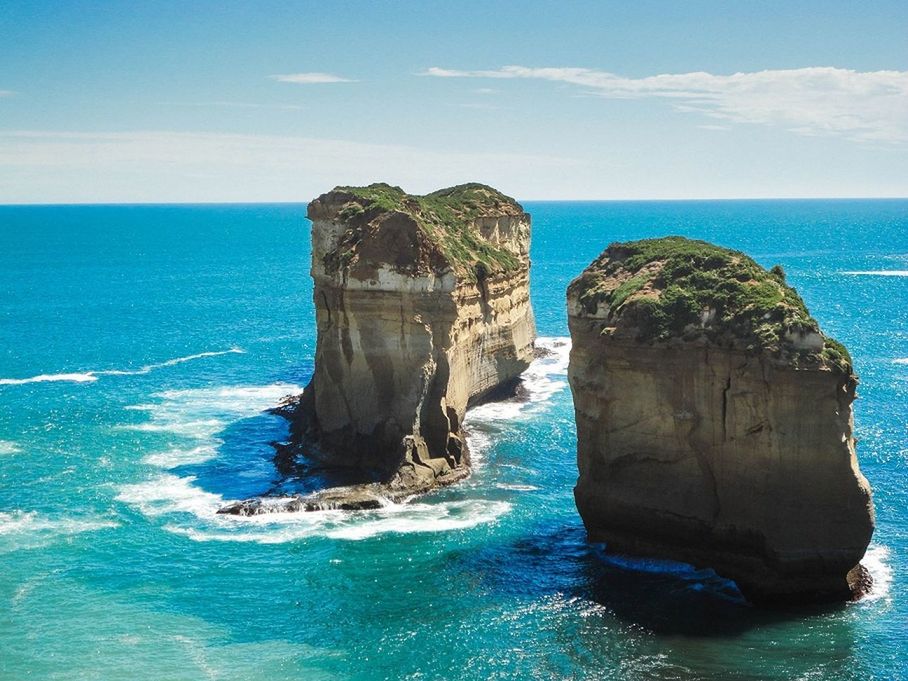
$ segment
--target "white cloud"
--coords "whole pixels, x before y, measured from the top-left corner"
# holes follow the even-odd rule
[[[14,95],[14,91],[4,90],[0,90],[0,97],[10,97]]]
[[[780,126],[801,135],[835,134],[862,141],[908,142],[908,71],[883,71],[865,72],[829,67],[815,67],[718,75],[702,72],[657,75],[640,78],[628,78],[607,72],[583,68],[533,68],[521,66],[506,66],[495,70],[456,70],[431,67],[423,75],[446,78],[536,79],[576,85],[600,96],[616,99],[663,98],[672,101],[673,107],[680,111],[701,113],[711,117],[731,121]]]
[[[88,202],[305,201],[339,184],[366,184],[382,180],[420,193],[468,181],[482,181],[512,192],[516,187],[530,187],[542,193],[552,178],[580,165],[576,160],[538,154],[424,149],[409,146],[287,136],[157,131],[115,132],[0,131],[0,193],[3,202]]]
[[[344,83],[357,82],[347,78],[332,74],[319,72],[302,72],[304,73],[284,74],[269,75],[270,79],[280,82],[300,84]]]

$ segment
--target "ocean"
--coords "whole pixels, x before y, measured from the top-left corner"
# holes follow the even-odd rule
[[[541,344],[554,352],[531,366],[525,380],[530,400],[484,405],[467,416],[475,471],[467,481],[408,503],[376,510],[241,518],[214,515],[224,501],[294,488],[274,468],[270,443],[286,436],[286,422],[264,411],[282,396],[302,390],[312,370],[315,336],[309,264],[309,228],[304,205],[0,206],[0,679],[511,679],[879,679],[908,679],[908,201],[829,201],[527,202],[533,217],[532,294]],[[571,496],[576,475],[574,415],[566,377],[568,343],[564,294],[568,282],[611,242],[672,234],[701,238],[745,251],[767,267],[780,262],[824,329],[850,347],[861,380],[856,411],[859,461],[875,492],[877,529],[865,561],[876,582],[870,595],[857,603],[769,612],[749,607],[714,573],[664,561],[604,558],[586,539]]]

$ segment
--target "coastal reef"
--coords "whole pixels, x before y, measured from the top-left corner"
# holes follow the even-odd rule
[[[529,296],[530,217],[516,201],[483,184],[464,184],[417,197],[385,183],[363,187],[338,187],[310,202],[307,213],[312,222],[312,266],[317,333],[314,375],[301,397],[283,409],[291,420],[291,443],[282,449],[284,458],[303,454],[317,470],[339,473],[334,477],[351,483],[276,504],[253,499],[223,510],[243,514],[283,510],[315,510],[323,508],[372,508],[460,480],[470,473],[470,461],[462,424],[468,406],[512,391],[533,358],[535,327]]]
[[[768,271],[744,254],[699,241],[672,237],[612,244],[568,287],[567,304],[572,345],[569,373],[577,423],[579,476],[574,497],[591,541],[606,543],[606,551],[674,559],[709,568],[735,581],[748,600],[765,604],[849,599],[867,585],[867,574],[859,564],[875,528],[871,491],[856,460],[852,408],[857,382],[847,349],[823,333],[779,266]]]

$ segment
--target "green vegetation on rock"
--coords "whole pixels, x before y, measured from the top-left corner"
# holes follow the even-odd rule
[[[428,238],[436,244],[448,261],[470,279],[475,279],[478,272],[489,273],[513,271],[520,267],[520,259],[515,253],[487,242],[474,226],[474,220],[483,216],[518,215],[524,213],[515,200],[484,184],[470,183],[440,190],[422,196],[406,194],[400,187],[377,183],[363,187],[341,186],[333,191],[352,195],[353,199],[344,204],[338,215],[346,220],[361,219],[367,222],[384,212],[400,212],[413,218]]]
[[[571,286],[581,306],[591,312],[606,304],[609,320],[635,328],[640,341],[663,341],[678,337],[689,341],[703,336],[712,341],[742,343],[746,349],[784,353],[795,361],[813,359],[846,372],[851,371],[851,359],[843,345],[826,337],[821,351],[812,352],[796,345],[791,336],[822,333],[798,293],[786,283],[784,270],[778,265],[768,271],[743,253],[683,237],[667,237],[611,245]]]

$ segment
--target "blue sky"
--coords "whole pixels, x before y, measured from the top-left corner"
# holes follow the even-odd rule
[[[415,193],[470,180],[488,182],[521,199],[590,199],[908,196],[908,3],[902,2],[329,2],[5,2],[0,16],[0,202],[305,201],[335,185],[387,180]]]

